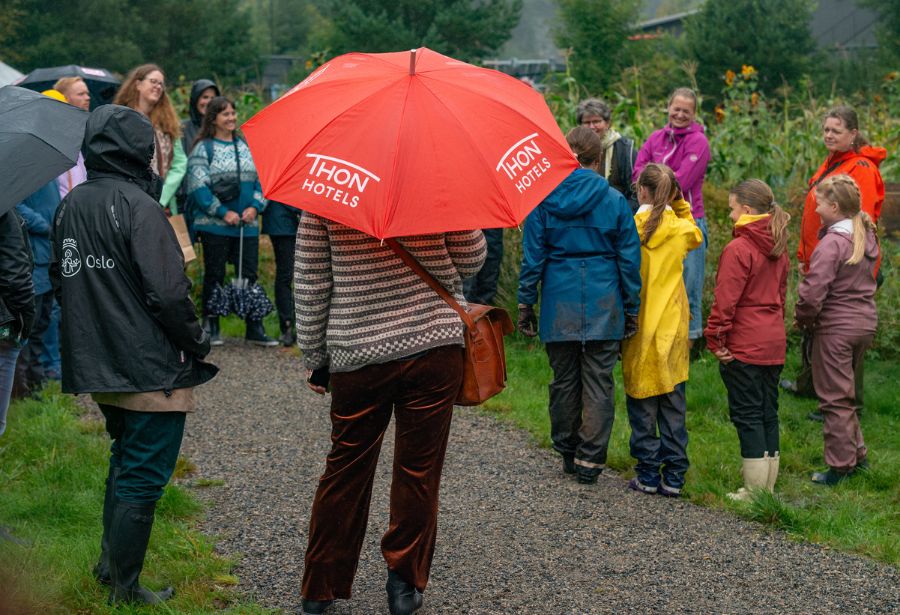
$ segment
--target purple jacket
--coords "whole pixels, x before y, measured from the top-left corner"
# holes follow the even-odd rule
[[[802,280],[799,286],[795,317],[801,328],[811,328],[822,334],[837,333],[851,334],[874,333],[877,326],[877,315],[874,297],[876,289],[875,270],[879,252],[874,233],[868,232],[864,258],[856,265],[845,264],[852,254],[852,236],[838,230],[833,226],[820,233],[821,238],[812,255],[809,272]]]
[[[653,133],[640,149],[633,169],[632,180],[636,182],[641,172],[647,164],[652,162],[664,164],[672,168],[682,188],[685,198],[692,206],[692,214],[695,219],[704,217],[702,187],[710,157],[710,147],[701,124],[694,122],[685,128],[674,128],[669,124]]]

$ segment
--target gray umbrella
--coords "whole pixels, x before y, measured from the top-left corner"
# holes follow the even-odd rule
[[[30,90],[14,86],[0,87],[0,193],[0,216],[42,186],[75,165],[83,139],[85,125],[89,114],[85,111]]]

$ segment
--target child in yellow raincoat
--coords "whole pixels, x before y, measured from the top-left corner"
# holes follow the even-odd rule
[[[627,407],[632,433],[630,440],[631,455],[637,459],[636,476],[629,484],[630,488],[643,493],[679,498],[688,466],[685,388],[689,365],[689,347],[688,332],[690,313],[683,275],[683,262],[686,255],[702,243],[703,237],[691,214],[691,205],[683,199],[672,169],[662,164],[648,164],[638,178],[638,193],[640,205],[634,219],[641,239],[641,269],[642,287],[637,335],[623,342],[622,364]]]

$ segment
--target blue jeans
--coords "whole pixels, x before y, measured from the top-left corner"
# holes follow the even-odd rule
[[[6,427],[6,420],[15,372],[15,367],[20,350],[21,349],[12,342],[0,342],[0,435],[4,434]]]
[[[59,380],[61,373],[61,363],[59,347],[59,332],[61,313],[61,309],[59,303],[54,299],[52,308],[51,309],[49,325],[43,337],[43,343],[44,347],[40,357],[41,362],[44,370],[45,376],[51,379]]]
[[[630,453],[637,461],[635,469],[639,482],[650,487],[657,487],[660,482],[660,472],[666,485],[679,490],[684,486],[686,472],[689,466],[687,455],[688,434],[686,428],[686,410],[685,383],[681,382],[672,392],[643,399],[626,396],[626,405],[632,432],[630,440]],[[657,426],[660,433],[657,437]]]
[[[703,234],[703,240],[700,246],[688,253],[684,260],[683,276],[690,308],[690,320],[688,337],[693,340],[702,337],[703,327],[704,327],[702,309],[703,293],[705,274],[705,260],[708,244],[708,228],[705,218],[697,218],[696,222]]]

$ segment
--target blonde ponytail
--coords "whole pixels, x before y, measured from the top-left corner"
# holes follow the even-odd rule
[[[852,252],[850,257],[845,263],[849,265],[856,265],[861,261],[865,253],[868,231],[870,230],[874,231],[875,227],[870,217],[866,212],[860,211],[852,217],[853,228],[852,235]]]
[[[869,230],[875,231],[875,226],[868,214],[861,210],[861,193],[857,184],[850,175],[843,174],[830,176],[822,181],[817,188],[817,198],[823,198],[827,201],[836,204],[840,212],[851,220],[853,225],[852,240],[852,254],[845,264],[852,265],[858,264],[863,258],[867,241],[867,234]]]
[[[791,216],[776,203],[774,194],[770,187],[764,181],[757,179],[750,179],[742,182],[733,188],[730,192],[736,199],[739,204],[746,206],[758,214],[771,214],[768,228],[772,236],[774,245],[770,255],[776,258],[786,251],[788,240],[788,233],[787,229]]]

